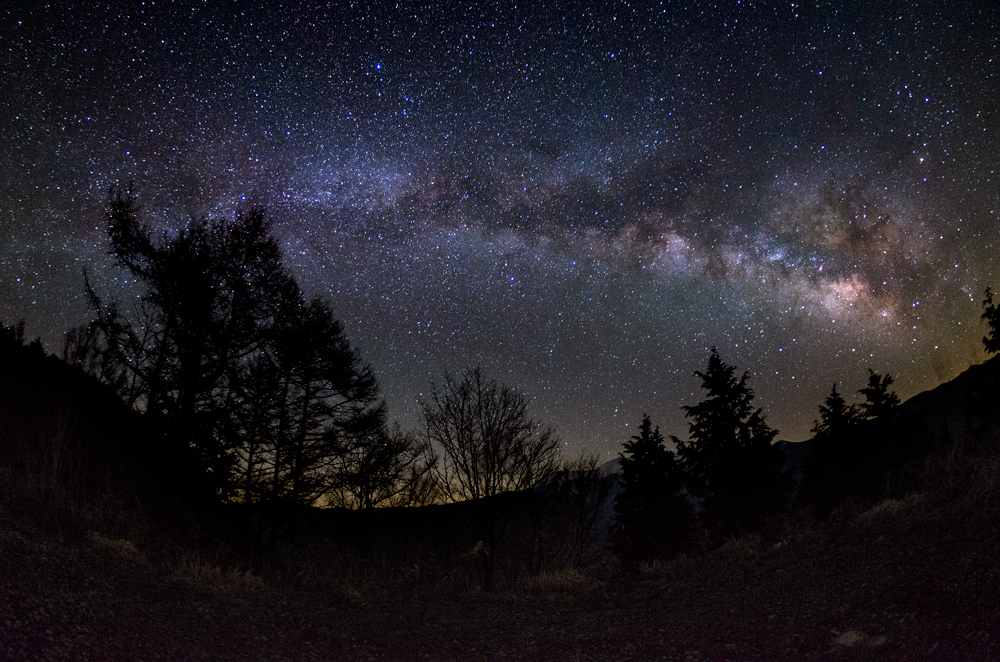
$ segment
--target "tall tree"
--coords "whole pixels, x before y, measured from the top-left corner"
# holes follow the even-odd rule
[[[866,398],[857,405],[848,405],[835,386],[819,410],[821,417],[813,427],[814,436],[809,455],[806,460],[800,497],[821,516],[827,516],[832,509],[849,497],[866,500],[885,497],[889,476],[901,466],[910,450],[893,430],[893,413],[901,401],[890,388],[894,380],[887,374],[883,376],[869,369],[868,383],[857,392]]]
[[[383,405],[378,401],[378,386],[370,367],[361,365],[356,351],[351,348],[329,306],[319,298],[306,305],[300,302],[294,311],[283,312],[279,322],[275,354],[283,376],[281,401],[285,409],[277,438],[278,445],[274,465],[274,487],[284,500],[311,505],[334,485],[334,472],[338,456],[353,444],[355,438],[380,424]]]
[[[848,405],[845,399],[837,390],[837,385],[833,384],[829,395],[823,404],[819,406],[820,419],[815,421],[812,430],[814,434],[821,435],[840,436],[854,424],[858,417],[858,409],[852,405]]]
[[[146,287],[141,314],[130,319],[113,303],[105,308],[91,288],[90,293],[107,346],[131,385],[138,383],[136,404],[151,418],[161,419],[170,434],[194,446],[221,494],[229,489],[234,470],[232,454],[226,444],[225,411],[250,358],[267,344],[276,312],[298,296],[297,286],[281,264],[281,253],[261,210],[253,210],[231,222],[202,220],[190,222],[175,236],[165,234],[156,242],[148,228],[140,222],[136,198],[129,190],[111,190],[106,213],[111,250],[116,262]]]
[[[759,526],[767,513],[782,506],[787,496],[787,480],[783,473],[783,453],[772,444],[777,432],[768,425],[761,409],[753,407],[754,392],[747,384],[749,372],[736,379],[735,367],[722,362],[717,350],[713,347],[706,371],[695,373],[708,395],[698,404],[683,407],[689,420],[689,441],[682,441],[674,437],[679,457],[688,478],[688,487],[694,495],[703,497],[702,514],[710,528],[723,535],[730,535]]]
[[[1000,310],[994,302],[992,288],[986,287],[985,296],[982,303],[984,310],[981,318],[987,322],[988,332],[983,339],[984,348],[990,354],[995,354],[1000,351]]]
[[[857,392],[866,399],[858,405],[860,434],[851,450],[851,461],[850,473],[855,476],[853,492],[873,498],[885,495],[893,472],[901,467],[910,453],[914,450],[895,430],[893,415],[901,401],[894,391],[890,390],[894,380],[889,373],[883,376],[869,369],[868,383]]]
[[[852,457],[858,450],[858,442],[860,415],[857,407],[847,403],[834,384],[829,395],[819,407],[820,418],[814,424],[812,431],[814,435],[803,469],[803,478],[799,495],[801,500],[810,505],[822,516],[827,515],[834,506],[846,497],[858,458]]]
[[[665,447],[664,438],[658,428],[654,429],[648,416],[644,415],[638,434],[624,443],[624,449],[620,456],[623,486],[615,501],[616,522],[612,530],[612,539],[614,551],[626,568],[637,572],[642,563],[672,556],[682,549],[690,540],[694,516],[682,486],[682,471],[674,453]]]
[[[544,428],[527,415],[527,397],[512,388],[486,377],[477,366],[468,370],[458,378],[446,373],[443,384],[433,386],[428,400],[421,402],[427,438],[441,453],[441,460],[434,466],[444,496],[452,502],[471,501],[474,513],[473,527],[480,541],[484,585],[493,585],[497,545],[505,536],[512,513],[509,500],[500,501],[503,494],[527,489],[556,471],[559,454],[557,438],[551,428]]]
[[[205,219],[191,222],[175,234],[164,234],[157,240],[140,220],[135,196],[128,190],[111,190],[106,213],[112,254],[118,264],[147,288],[136,315],[127,315],[113,300],[105,305],[88,283],[89,294],[106,349],[107,379],[116,383],[133,405],[161,423],[169,435],[195,448],[221,497],[256,500],[264,496],[312,504],[329,484],[328,467],[341,438],[378,405],[376,383],[370,369],[360,363],[328,305],[319,299],[307,303],[294,279],[282,265],[280,249],[261,210],[255,209],[230,221]]]

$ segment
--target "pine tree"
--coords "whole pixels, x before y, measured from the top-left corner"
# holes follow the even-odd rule
[[[735,367],[724,363],[713,347],[706,371],[694,373],[700,378],[708,396],[699,404],[683,407],[689,420],[690,441],[674,440],[688,480],[688,486],[693,494],[704,498],[702,514],[706,524],[724,537],[759,527],[768,513],[782,507],[787,497],[787,480],[782,471],[784,458],[780,450],[771,444],[778,433],[767,424],[762,410],[753,408],[754,393],[747,383],[750,374],[746,371],[738,380],[735,376]]]
[[[674,453],[665,447],[664,438],[658,428],[653,429],[649,417],[645,414],[638,433],[625,443],[621,457],[623,486],[615,501],[616,521],[612,534],[614,551],[626,568],[636,571],[643,562],[670,557],[682,549],[690,540],[693,520],[693,513],[682,488],[681,470]]]
[[[883,376],[869,369],[869,378],[866,386],[857,391],[866,398],[859,405],[848,405],[834,387],[820,409],[821,418],[814,424],[812,447],[806,460],[800,497],[822,517],[849,497],[864,500],[879,498],[885,495],[887,477],[904,462],[909,450],[893,430],[893,412],[900,402],[896,393],[890,390],[893,380],[889,374]]]
[[[820,419],[815,421],[812,431],[814,435],[803,470],[803,478],[800,494],[801,500],[813,507],[821,517],[827,515],[834,506],[845,498],[853,466],[852,455],[857,452],[859,414],[858,407],[847,404],[834,383],[829,395],[819,407]]]
[[[838,436],[848,429],[853,425],[858,415],[857,409],[852,405],[848,405],[843,397],[837,390],[836,384],[833,384],[830,395],[826,399],[823,405],[819,406],[820,419],[814,422],[812,433],[825,435]]]
[[[989,286],[985,292],[985,297],[982,303],[984,311],[981,317],[987,322],[988,328],[988,333],[983,339],[984,347],[987,352],[991,354],[995,354],[1000,351],[1000,310],[993,300],[993,292]]]
[[[869,368],[869,377],[868,384],[857,392],[867,399],[859,405],[860,419],[871,421],[881,419],[890,413],[894,408],[900,404],[900,400],[894,391],[888,390],[894,380],[888,373],[883,377]]]
[[[900,403],[899,397],[890,389],[894,379],[888,374],[883,376],[869,369],[868,384],[857,392],[866,398],[859,406],[859,432],[849,452],[851,456],[848,475],[852,482],[851,492],[862,498],[872,499],[885,497],[889,488],[890,478],[905,462],[914,449],[906,440],[896,432],[893,414]]]

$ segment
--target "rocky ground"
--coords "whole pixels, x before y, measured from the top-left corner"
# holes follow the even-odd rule
[[[569,574],[498,591],[439,590],[418,584],[374,596],[342,586],[282,586],[247,575],[188,564],[152,562],[129,542],[92,535],[70,544],[11,526],[0,527],[0,660],[804,660],[1000,660],[1000,522],[983,509],[913,498],[821,526],[804,527],[778,543],[751,539],[733,543],[703,558],[677,560],[630,579],[610,571],[588,575]]]

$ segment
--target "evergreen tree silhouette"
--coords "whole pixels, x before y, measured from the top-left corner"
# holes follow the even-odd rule
[[[835,505],[843,501],[850,489],[852,468],[858,448],[857,438],[860,433],[858,427],[860,416],[858,407],[848,404],[834,384],[829,395],[819,407],[820,419],[814,422],[812,444],[803,469],[803,479],[800,491],[801,500],[811,505],[821,517],[825,517]]]
[[[706,371],[695,373],[708,395],[698,404],[683,407],[689,420],[690,441],[682,441],[673,437],[688,481],[688,489],[696,496],[703,497],[702,516],[709,528],[722,536],[730,536],[759,527],[768,513],[783,507],[787,498],[788,482],[782,470],[784,458],[780,450],[771,444],[778,432],[767,424],[762,410],[753,408],[754,393],[747,383],[750,374],[746,371],[738,380],[735,376],[735,367],[722,362],[717,350],[713,347]]]
[[[858,405],[860,424],[855,448],[851,449],[852,462],[850,468],[850,474],[853,481],[852,491],[863,499],[870,500],[885,496],[889,490],[888,484],[891,473],[902,466],[908,455],[917,449],[907,447],[904,439],[894,431],[894,413],[900,402],[899,397],[890,388],[894,381],[889,373],[883,376],[869,369],[868,384],[857,392],[866,399]]]
[[[895,392],[889,389],[894,382],[890,374],[883,376],[869,369],[868,383],[857,392],[866,399],[857,405],[848,405],[835,386],[819,409],[821,418],[813,426],[814,436],[811,449],[805,463],[800,499],[812,506],[817,515],[824,517],[850,497],[866,502],[885,495],[887,477],[904,462],[908,451],[893,430],[893,414],[900,401]]]
[[[993,293],[991,287],[986,287],[985,296],[982,303],[984,311],[981,317],[987,322],[988,330],[987,335],[983,337],[983,342],[985,350],[990,354],[995,354],[1000,351],[1000,311],[993,300]]]
[[[623,486],[615,501],[616,521],[612,530],[613,550],[627,570],[637,571],[642,563],[673,556],[690,542],[694,515],[682,488],[681,468],[674,453],[665,447],[664,438],[658,428],[653,429],[649,416],[644,415],[638,434],[624,443],[624,449],[620,456]]]
[[[900,400],[894,391],[889,390],[894,381],[891,375],[887,374],[883,377],[869,368],[869,377],[868,384],[857,392],[865,397],[865,401],[859,405],[859,415],[863,420],[874,421],[886,417],[900,404]]]

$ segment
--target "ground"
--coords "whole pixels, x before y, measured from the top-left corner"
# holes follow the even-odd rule
[[[824,524],[799,527],[784,540],[742,539],[701,558],[675,560],[631,578],[609,570],[551,577],[496,591],[438,590],[418,583],[376,594],[350,587],[310,586],[308,580],[294,587],[233,572],[227,575],[191,563],[155,563],[129,542],[93,535],[69,543],[13,526],[0,528],[0,660],[819,660],[1000,660],[1000,521],[963,503],[937,503],[916,497]]]

